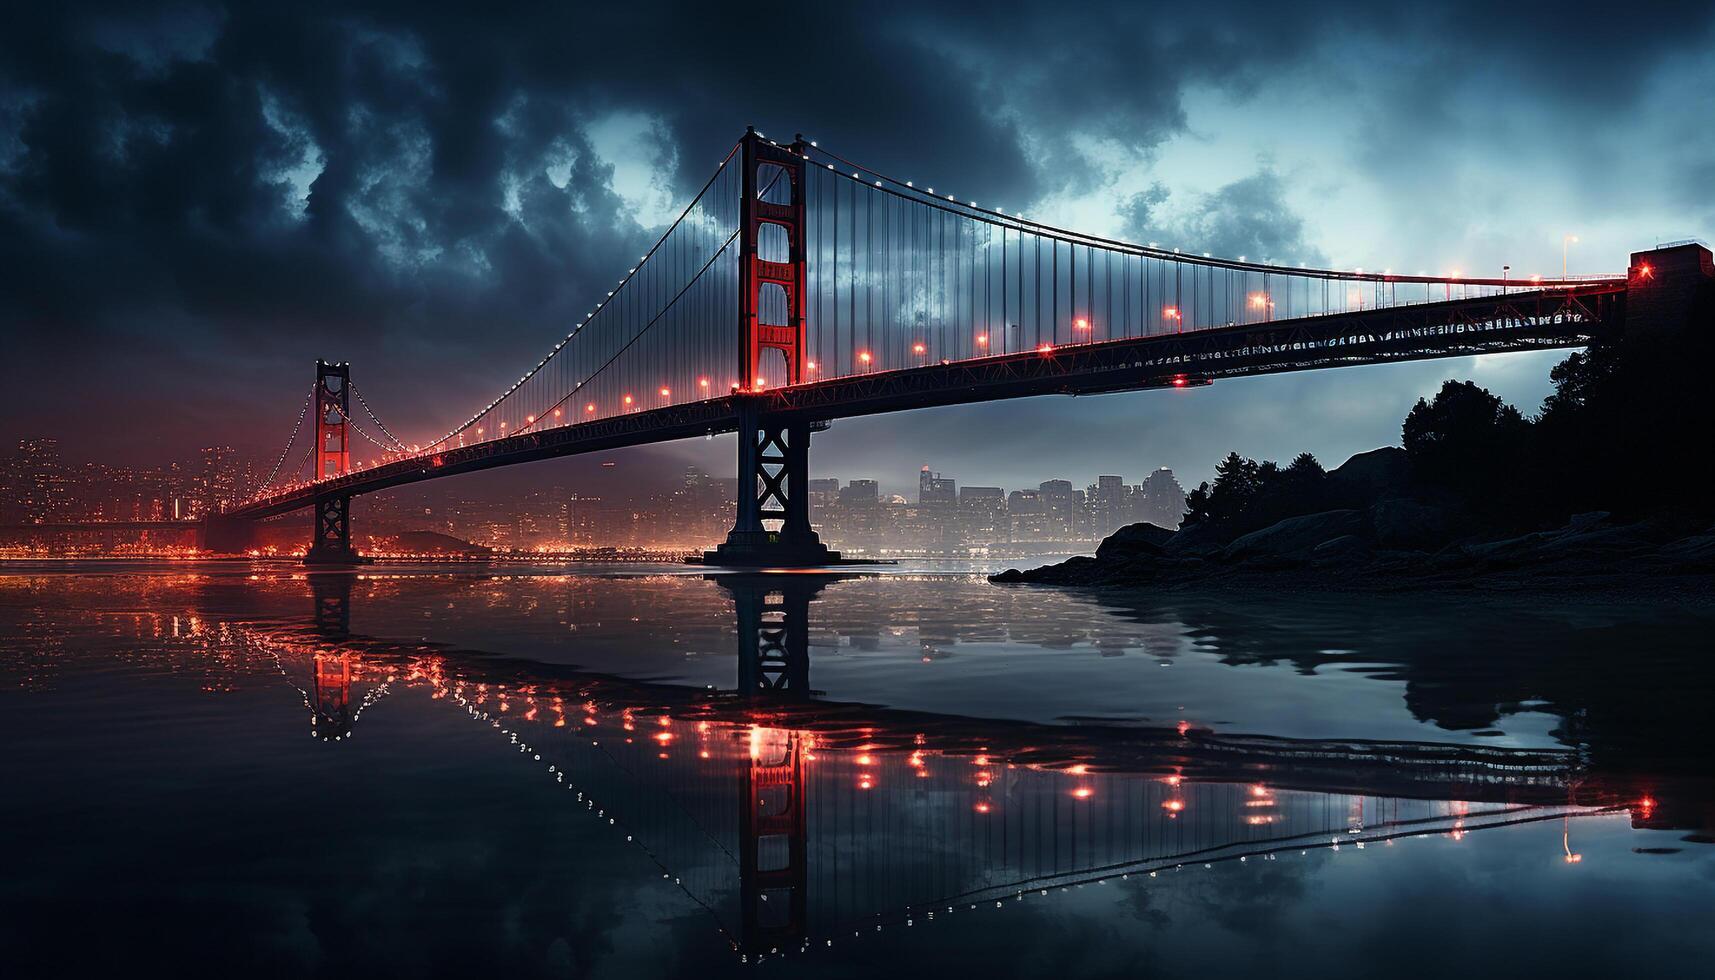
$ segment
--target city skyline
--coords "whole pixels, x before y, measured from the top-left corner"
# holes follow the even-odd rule
[[[875,477],[814,476],[809,483],[809,509],[813,524],[830,543],[858,553],[936,553],[1001,544],[1090,544],[1137,520],[1174,528],[1185,509],[1185,492],[1170,467],[1155,467],[1134,483],[1123,474],[1101,474],[1084,484],[1052,475],[1025,486],[983,485],[921,465],[913,492],[901,492]],[[369,498],[364,512],[377,540],[417,532],[441,533],[486,549],[510,550],[630,547],[693,550],[722,535],[731,523],[738,479],[689,466],[671,479],[638,479],[617,465],[598,465],[581,482],[538,481],[521,493],[496,493],[479,481],[407,488]],[[22,440],[0,467],[0,525],[15,531],[37,525],[183,521],[187,527],[238,504],[259,475],[259,461],[240,459],[232,447],[205,447],[195,458],[149,469],[64,460],[52,438]]]

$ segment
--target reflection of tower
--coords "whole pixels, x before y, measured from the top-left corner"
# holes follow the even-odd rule
[[[738,640],[738,691],[743,694],[777,694],[808,695],[808,617],[810,600],[828,584],[847,575],[745,573],[710,577],[733,596]]]
[[[348,636],[350,631],[350,601],[353,582],[351,575],[338,573],[314,573],[307,576],[311,589],[314,606],[314,625],[316,632],[326,637],[338,639]]]
[[[807,925],[807,858],[802,735],[778,729],[751,729],[745,801],[741,811],[740,846],[741,948],[746,954],[766,955],[803,940]]]
[[[313,708],[316,733],[325,739],[345,737],[352,729],[351,696],[351,668],[349,652],[316,652],[313,663]],[[336,640],[348,638],[350,630],[350,599],[353,582],[351,575],[316,573],[308,576],[314,607],[314,629],[321,637]]]
[[[352,675],[349,652],[333,653],[316,653],[314,658],[313,671],[314,722],[316,733],[325,739],[343,737],[350,734],[352,729],[351,702],[351,683]]]

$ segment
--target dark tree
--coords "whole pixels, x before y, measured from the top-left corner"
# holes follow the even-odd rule
[[[1426,484],[1485,496],[1490,503],[1502,503],[1516,482],[1505,479],[1507,471],[1517,467],[1528,444],[1531,426],[1514,407],[1504,403],[1500,398],[1472,382],[1446,381],[1432,401],[1419,400],[1403,422],[1402,439],[1416,477]]]

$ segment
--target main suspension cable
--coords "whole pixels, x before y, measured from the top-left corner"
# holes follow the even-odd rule
[[[290,439],[273,465],[268,475],[253,492],[252,496],[259,494],[269,488],[291,450],[299,433],[315,394],[315,386],[311,385],[299,416],[293,428]]]
[[[367,414],[378,427],[382,433],[390,439],[394,444],[393,448],[403,452],[409,451],[404,443],[391,433],[368,404],[359,387],[353,383],[352,390]]]

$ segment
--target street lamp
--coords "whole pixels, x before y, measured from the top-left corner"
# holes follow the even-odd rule
[[[1503,296],[1506,293],[1508,274],[1510,270],[1510,265],[1502,265]]]
[[[1562,279],[1568,278],[1568,257],[1570,244],[1581,241],[1577,235],[1568,234],[1563,237],[1563,270]]]

